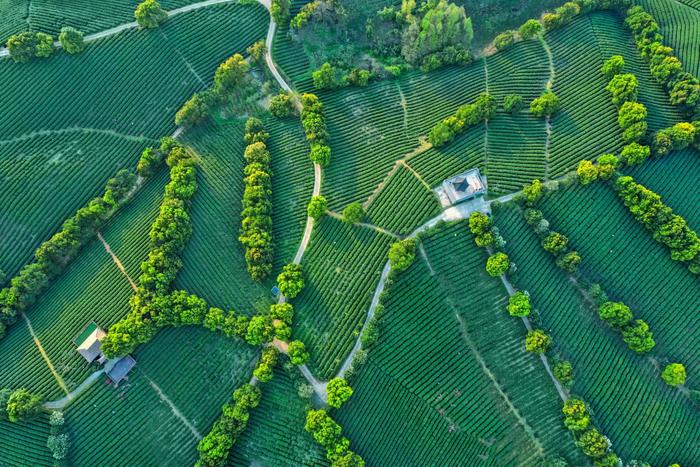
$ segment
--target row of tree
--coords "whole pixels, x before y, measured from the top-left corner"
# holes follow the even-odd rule
[[[200,440],[197,446],[199,457],[197,465],[204,467],[218,467],[226,464],[230,451],[237,439],[244,431],[248,423],[250,415],[250,410],[258,406],[261,399],[261,390],[255,386],[248,383],[233,391],[232,400],[223,406],[221,415],[214,423],[209,433]]]
[[[671,104],[678,106],[690,116],[700,116],[700,79],[683,70],[682,62],[673,53],[673,49],[663,44],[663,37],[660,33],[659,25],[652,16],[640,6],[636,6],[629,9],[626,16],[625,24],[633,33],[637,47],[644,58],[649,64],[651,73],[658,82],[662,84],[669,94]]]
[[[620,459],[611,449],[611,443],[609,439],[599,432],[596,428],[592,426],[591,415],[583,400],[573,397],[566,400],[562,408],[562,412],[566,428],[570,430],[576,439],[576,445],[582,450],[585,455],[594,460],[596,466],[616,466],[621,463]]]
[[[323,105],[315,94],[305,93],[301,97],[302,110],[301,111],[301,117],[302,125],[306,134],[306,138],[310,145],[310,158],[314,163],[324,167],[330,162],[331,154],[331,150],[327,143],[328,134],[323,109]]]
[[[365,464],[364,460],[357,454],[350,450],[350,444],[348,439],[342,436],[342,427],[330,417],[325,410],[310,410],[307,414],[305,426],[306,431],[310,433],[316,442],[317,442],[326,449],[326,457],[334,466],[355,467],[363,467]]]
[[[250,78],[248,74],[249,64],[242,55],[237,53],[219,65],[215,72],[212,86],[205,90],[194,94],[180,109],[175,116],[175,124],[178,126],[191,127],[201,122],[208,117],[214,107],[221,104],[237,89],[248,87]]]
[[[25,63],[34,58],[46,58],[52,55],[54,51],[54,40],[52,36],[41,32],[26,31],[21,33],[10,36],[6,42],[6,46],[9,54],[15,63]],[[86,46],[82,32],[72,27],[63,27],[59,34],[58,39],[63,49],[70,54],[76,54],[82,52]]]
[[[374,76],[370,70],[358,68],[353,68],[347,72],[338,67],[333,66],[330,62],[326,62],[312,73],[312,78],[315,88],[320,90],[327,89],[335,89],[348,86],[358,86],[363,87],[368,85],[370,81]]]
[[[652,233],[655,240],[666,245],[670,250],[672,259],[686,263],[690,271],[695,274],[700,274],[700,240],[697,235],[687,224],[684,218],[674,213],[671,208],[663,203],[660,196],[647,188],[635,182],[631,176],[621,176],[615,182],[614,187],[620,197],[628,208],[633,217]]]
[[[496,36],[494,40],[494,45],[497,50],[502,50],[509,47],[519,40],[527,40],[541,36],[544,31],[549,31],[560,28],[572,22],[574,18],[580,14],[587,14],[596,10],[619,9],[628,6],[631,2],[628,0],[576,0],[571,2],[567,2],[554,10],[554,12],[547,12],[539,19],[529,19],[516,30],[508,30]]]
[[[247,270],[254,280],[261,281],[268,277],[272,270],[273,252],[272,217],[272,190],[270,161],[271,157],[266,145],[269,134],[264,128],[262,123],[259,119],[252,117],[246,121],[244,139],[248,145],[245,149],[244,156],[246,163],[244,170],[244,185],[239,240],[245,248],[245,257]]]
[[[532,208],[526,208],[523,212],[525,220],[539,237],[542,248],[555,258],[556,265],[568,273],[576,273],[579,265],[581,261],[581,257],[578,251],[570,249],[568,237],[563,234],[550,229],[550,222],[544,218],[542,211]]]
[[[433,146],[438,147],[442,146],[452,141],[457,135],[478,124],[492,119],[495,114],[497,105],[494,97],[486,91],[478,96],[474,103],[460,106],[455,113],[455,114],[444,119],[435,125],[428,134],[428,140]]]
[[[175,324],[188,324],[204,318],[207,312],[206,304],[201,299],[182,293],[170,294],[170,289],[178,271],[182,266],[181,255],[192,233],[191,219],[188,213],[191,201],[197,189],[196,174],[196,163],[188,150],[172,139],[166,139],[161,147],[161,152],[168,155],[164,158],[170,169],[170,181],[166,186],[159,213],[151,226],[148,258],[142,263],[137,292],[130,299],[131,312],[125,318],[111,326],[108,334],[102,341],[102,349],[106,356],[113,357],[125,355],[132,351],[138,344],[149,341],[155,334],[157,327],[169,324],[172,319]]]
[[[103,196],[95,198],[65,221],[60,230],[49,239],[41,244],[35,252],[33,262],[26,265],[21,269],[18,275],[11,279],[9,285],[0,291],[0,339],[4,336],[7,327],[15,322],[18,314],[24,312],[35,303],[38,297],[48,286],[52,280],[62,273],[70,262],[76,258],[81,248],[93,238],[96,233],[121,206],[126,203],[136,186],[137,178],[131,171],[123,169],[107,182]]]

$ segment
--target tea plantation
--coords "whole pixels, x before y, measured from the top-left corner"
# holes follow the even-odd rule
[[[700,460],[700,6],[697,0],[490,0],[141,0],[0,0],[0,465],[327,466],[699,466]]]

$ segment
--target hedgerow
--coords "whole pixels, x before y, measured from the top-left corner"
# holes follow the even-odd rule
[[[479,123],[490,120],[495,114],[497,105],[494,97],[487,92],[483,92],[472,104],[466,104],[459,107],[453,115],[444,119],[433,127],[428,135],[428,140],[433,146],[438,147],[442,146],[452,141],[458,134],[463,132]]]
[[[24,313],[33,305],[38,297],[59,274],[76,258],[82,247],[90,241],[101,227],[114,215],[117,210],[127,202],[136,187],[137,178],[130,170],[122,169],[106,183],[103,196],[92,199],[85,207],[78,210],[75,215],[64,222],[61,230],[39,246],[35,253],[35,260],[21,269],[17,276],[11,279],[9,286],[0,290],[0,339],[4,336],[7,326],[14,324],[18,313]]]
[[[700,274],[700,240],[697,235],[687,224],[684,218],[673,213],[672,209],[663,203],[660,196],[643,186],[636,183],[631,176],[622,176],[616,180],[614,186],[616,191],[635,219],[651,232],[655,240],[666,245],[670,250],[672,259],[687,263],[690,271],[696,274]]]
[[[271,201],[272,191],[270,164],[270,154],[266,146],[266,142],[269,135],[264,129],[261,121],[251,116],[246,123],[244,140],[249,143],[244,152],[244,158],[247,164],[244,169],[244,187],[241,217],[241,225],[239,240],[245,248],[245,257],[247,269],[252,278],[258,282],[264,279],[272,272],[273,250],[272,223],[272,205]]]
[[[245,429],[248,423],[251,409],[259,405],[261,398],[260,389],[250,384],[246,384],[235,390],[231,402],[226,403],[222,408],[222,414],[213,425],[209,433],[198,442],[197,449],[200,457],[195,465],[203,467],[212,467],[225,465],[231,449],[240,435]]]
[[[654,18],[640,6],[634,6],[627,11],[625,24],[633,33],[637,47],[644,58],[648,63],[652,75],[668,92],[671,104],[678,106],[691,116],[700,114],[700,79],[683,70],[682,62],[673,55],[673,50],[663,44],[663,37],[660,33],[660,29]]]
[[[313,436],[314,440],[326,449],[326,457],[334,466],[357,467],[362,467],[365,465],[364,461],[361,457],[350,450],[349,445],[349,440],[342,436],[342,428],[329,416],[325,410],[310,410],[307,414],[305,428]]]
[[[317,96],[309,93],[306,93],[301,96],[302,109],[301,114],[301,119],[307,140],[311,146],[310,157],[313,162],[323,167],[330,163],[331,151],[326,141],[328,135],[323,110],[323,106]]]

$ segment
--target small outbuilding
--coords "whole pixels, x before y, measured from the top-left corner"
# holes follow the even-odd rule
[[[93,321],[86,325],[82,332],[78,335],[74,341],[74,343],[77,347],[77,351],[90,363],[91,363],[98,359],[102,364],[104,361],[104,357],[101,350],[101,344],[100,340],[107,334]]]
[[[119,359],[110,360],[105,367],[105,371],[107,376],[116,387],[119,383],[119,382],[126,378],[131,369],[137,364],[135,360],[132,356],[128,355]]]

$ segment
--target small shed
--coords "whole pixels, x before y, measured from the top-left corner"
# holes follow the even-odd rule
[[[86,325],[82,332],[78,335],[74,341],[74,343],[77,347],[77,351],[90,363],[101,357],[102,359],[101,344],[100,340],[107,334],[93,321]]]
[[[106,376],[116,385],[126,377],[130,371],[136,364],[135,360],[132,356],[128,355],[117,360],[110,360],[106,368]]]

